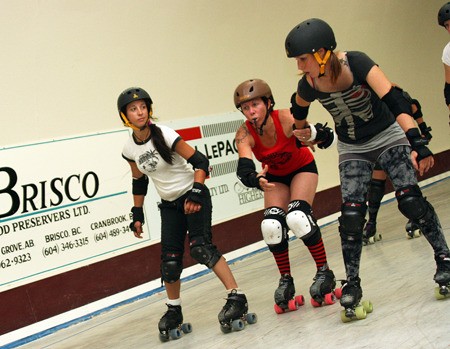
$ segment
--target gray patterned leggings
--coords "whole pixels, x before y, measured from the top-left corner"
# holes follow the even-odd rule
[[[355,204],[360,207],[361,217],[365,217],[366,209],[365,203],[374,165],[370,160],[364,159],[358,154],[359,159],[343,161],[339,166],[343,207],[341,214],[341,218],[343,215],[344,206],[355,206]],[[379,163],[390,179],[394,188],[396,191],[417,185],[416,175],[410,157],[410,149],[408,146],[400,145],[388,149],[381,153],[378,158]],[[347,279],[353,279],[359,277],[359,271],[362,248],[362,237],[364,220],[350,236],[344,232],[346,229],[340,217],[341,244]],[[423,234],[434,250],[435,255],[442,253],[448,253],[449,250],[438,218],[431,204],[424,198],[425,204],[428,208],[427,213],[423,218],[416,221],[421,228]],[[420,188],[418,193],[421,195]]]

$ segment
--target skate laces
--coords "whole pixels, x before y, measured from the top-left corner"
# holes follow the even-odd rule
[[[279,281],[279,286],[282,286],[292,284],[293,279],[289,274],[286,274],[282,275]]]

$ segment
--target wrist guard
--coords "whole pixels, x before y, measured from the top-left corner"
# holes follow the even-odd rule
[[[311,141],[314,140],[319,143],[316,145],[321,149],[325,149],[329,147],[334,143],[335,139],[335,135],[333,130],[329,127],[327,127],[327,123],[326,122],[323,126],[321,123],[317,123],[314,125],[309,125],[309,126],[311,130],[311,138],[307,141]]]
[[[187,201],[189,201],[202,205],[204,201],[203,197],[205,192],[204,189],[205,189],[204,185],[198,182],[193,182],[193,187],[190,191],[187,197]]]
[[[143,208],[141,207],[137,207],[133,206],[131,210],[133,218],[132,223],[130,223],[130,228],[134,233],[136,230],[136,229],[134,225],[137,222],[141,222],[141,225],[144,225],[145,222],[144,217]]]
[[[430,130],[431,132],[432,130],[430,126],[429,128],[425,122],[421,122],[423,123],[418,124],[418,126],[421,132],[422,136],[426,138],[429,142],[432,138],[432,134],[431,136]]]
[[[257,188],[261,190],[261,188],[259,184],[259,180],[262,176],[257,177],[258,173],[256,172],[256,168],[254,162],[248,158],[243,157],[238,160],[237,176],[240,181],[247,187],[253,188]]]
[[[407,137],[413,151],[416,151],[418,155],[417,159],[417,163],[418,162],[425,158],[433,155],[431,151],[427,148],[428,143],[429,143],[427,139],[423,138],[420,134],[418,129],[416,128],[410,128],[406,133],[406,137]]]

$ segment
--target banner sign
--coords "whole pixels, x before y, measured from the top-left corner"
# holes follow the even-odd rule
[[[122,148],[129,136],[129,129],[83,136],[0,149],[0,292],[148,246],[160,241],[160,218],[157,205],[160,199],[151,182],[144,206],[145,219],[143,239],[136,239],[129,229],[131,221],[130,210],[133,203],[131,191],[131,176],[128,164],[121,156]],[[213,202],[213,225],[259,210],[263,208],[263,195],[259,190],[246,188],[237,180],[236,173],[238,154],[234,140],[235,132],[244,120],[239,112],[216,116],[160,123],[173,128],[190,144],[208,157],[212,169],[210,177],[206,183],[210,190]]]

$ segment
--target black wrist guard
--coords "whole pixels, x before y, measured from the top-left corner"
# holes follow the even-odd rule
[[[431,151],[427,148],[428,142],[428,140],[424,138],[420,135],[419,130],[416,128],[410,128],[406,133],[406,135],[413,151],[416,151],[418,155],[417,160],[417,162],[425,158],[433,155]]]
[[[320,123],[318,123],[314,125],[317,133],[314,141],[321,142],[317,144],[320,149],[325,149],[332,145],[334,140],[335,135],[333,130],[329,127],[327,127],[327,123],[326,122],[324,126]]]
[[[193,184],[193,188],[190,191],[187,197],[187,200],[198,204],[202,205],[204,201],[203,199],[204,193],[204,185],[198,182],[194,182]]]
[[[250,159],[243,157],[238,160],[237,176],[240,181],[247,187],[253,188],[257,188],[261,190],[261,188],[259,184],[259,180],[262,176],[257,177],[258,173],[256,172],[256,168],[254,162]]]
[[[432,138],[432,134],[431,136],[430,130],[431,132],[432,130],[430,126],[429,128],[425,122],[421,122],[423,123],[418,124],[418,126],[421,132],[422,136],[426,138],[429,142]]]
[[[296,102],[296,93],[294,93],[291,97],[291,106],[290,111],[294,118],[294,119],[298,120],[302,120],[306,119],[308,114],[309,108],[309,106],[305,107],[299,106]]]
[[[136,230],[135,226],[133,225],[137,222],[141,222],[141,223],[143,226],[145,222],[144,217],[143,208],[141,207],[137,207],[133,206],[131,210],[133,217],[132,223],[130,223],[130,229],[135,232]]]

